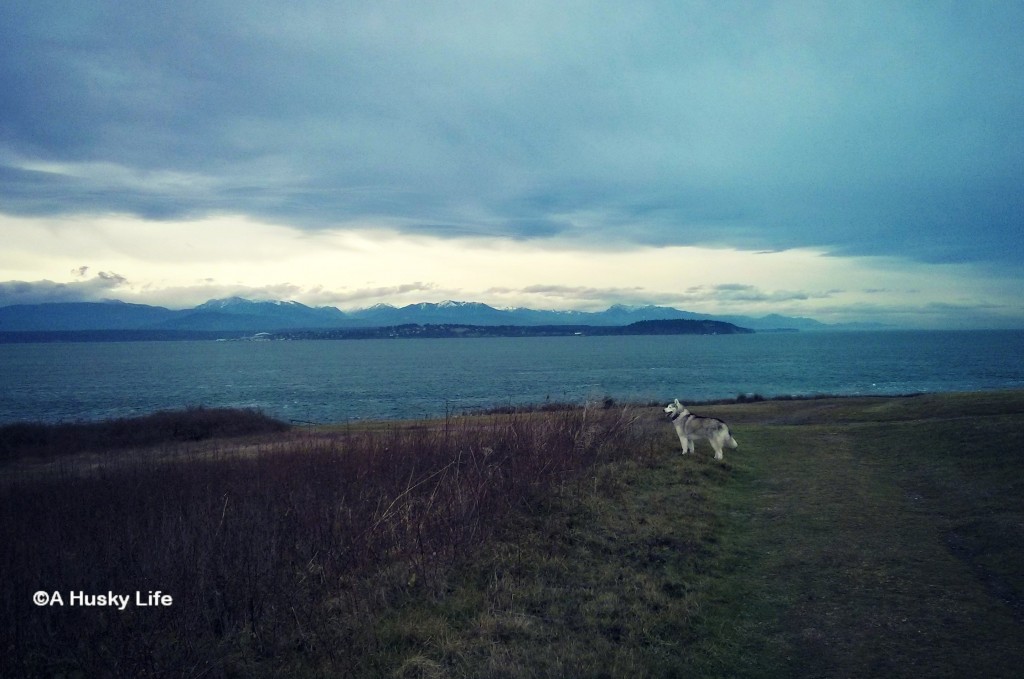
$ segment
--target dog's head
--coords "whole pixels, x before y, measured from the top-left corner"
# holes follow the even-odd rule
[[[678,415],[682,416],[688,413],[687,409],[680,403],[678,399],[676,399],[664,408],[664,412],[671,417]]]

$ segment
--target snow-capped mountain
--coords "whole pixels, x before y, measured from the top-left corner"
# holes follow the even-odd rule
[[[522,319],[514,313],[507,310],[500,310],[483,303],[446,300],[439,303],[417,303],[398,308],[387,305],[376,305],[367,309],[351,311],[348,316],[355,324],[370,327],[409,324],[457,324],[480,325],[509,325],[524,324]]]
[[[210,300],[160,325],[162,329],[212,330],[289,329],[300,328],[339,327],[346,324],[346,315],[337,308],[328,306],[310,307],[295,301],[257,301],[236,297]]]
[[[210,300],[191,309],[181,310],[119,302],[16,305],[0,308],[0,331],[146,330],[268,332],[276,330],[385,327],[409,324],[442,324],[494,326],[567,325],[620,326],[648,320],[719,320],[755,330],[771,330],[783,328],[806,330],[825,330],[831,327],[812,320],[774,315],[760,318],[741,316],[713,316],[653,305],[634,306],[614,305],[602,312],[556,311],[521,308],[499,309],[483,303],[447,300],[437,303],[420,303],[397,307],[385,303],[347,312],[328,306],[312,307],[293,301],[260,301],[231,297]]]

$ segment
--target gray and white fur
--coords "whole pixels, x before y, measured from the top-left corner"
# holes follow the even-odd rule
[[[683,454],[693,453],[695,449],[694,440],[706,438],[715,452],[715,460],[723,460],[723,447],[727,446],[731,449],[737,448],[738,444],[731,434],[729,428],[723,421],[716,418],[698,416],[691,413],[676,399],[664,408],[664,412],[669,415],[682,446]]]

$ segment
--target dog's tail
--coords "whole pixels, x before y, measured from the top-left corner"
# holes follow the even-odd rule
[[[729,448],[734,449],[738,448],[738,444],[734,437],[730,436],[726,444]]]

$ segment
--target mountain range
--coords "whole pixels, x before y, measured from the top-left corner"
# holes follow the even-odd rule
[[[346,312],[330,306],[311,307],[294,301],[258,301],[233,297],[212,300],[190,309],[174,310],[168,308],[117,301],[29,304],[0,307],[0,332],[119,331],[257,332],[302,329],[355,328],[387,327],[408,324],[455,324],[489,326],[575,325],[618,326],[649,320],[716,320],[759,331],[787,330],[818,331],[838,328],[805,318],[772,315],[761,317],[735,316],[713,316],[653,305],[637,306],[614,305],[602,312],[548,311],[524,308],[500,309],[479,302],[460,302],[420,303],[399,307],[383,304]]]

